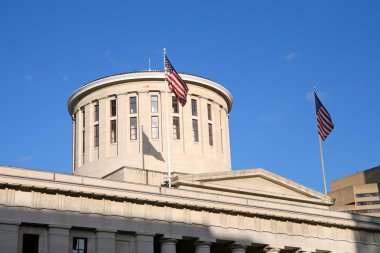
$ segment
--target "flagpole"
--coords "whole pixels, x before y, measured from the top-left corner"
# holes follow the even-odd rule
[[[142,168],[145,169],[144,153],[144,134],[143,125],[141,125],[141,136],[140,138],[141,142],[141,146],[142,162]]]
[[[320,136],[318,134],[319,139],[320,149],[320,154],[321,162],[322,172],[324,184],[324,192],[326,196],[327,194],[326,179],[324,165],[323,153],[322,146],[322,140]]]
[[[166,52],[166,48],[163,49],[164,55],[164,72],[165,88],[166,98],[165,96],[166,102],[166,120],[167,138],[167,145],[168,149],[167,153],[168,171],[168,186],[171,187],[171,150],[169,134],[170,134],[169,129],[169,115],[168,111],[169,105],[168,107],[169,102],[168,97],[168,85],[165,76],[165,62]]]

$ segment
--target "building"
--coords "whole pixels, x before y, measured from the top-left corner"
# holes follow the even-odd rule
[[[162,72],[150,71],[123,74],[99,79],[84,86],[72,94],[68,101],[68,109],[73,118],[74,153],[73,174],[102,177],[124,166],[167,172],[167,129],[170,128],[171,136],[171,163],[173,171],[185,173],[192,171],[192,173],[230,171],[231,167],[228,116],[232,106],[232,96],[225,88],[216,83],[201,77],[183,74],[182,76],[191,88],[186,106],[182,107],[173,95],[166,96]],[[166,108],[170,109],[170,119],[166,121]]]
[[[231,171],[229,140],[228,116],[232,106],[232,95],[220,85],[207,79],[193,75],[181,74],[190,90],[187,104],[182,108],[171,95],[166,96],[163,72],[144,71],[105,77],[89,83],[73,93],[68,102],[68,108],[73,120],[73,175],[0,166],[0,252],[14,252],[65,253],[69,252],[124,253],[256,253],[260,252],[367,253],[380,253],[380,219],[328,210],[334,202],[332,198],[263,169]],[[168,155],[167,150],[171,150],[173,178],[171,187],[166,186]],[[171,108],[167,115],[164,108]]]
[[[343,211],[351,213],[361,214],[380,217],[380,190],[379,186],[380,182],[380,166],[351,175],[332,181],[331,186],[331,191],[329,194],[330,197],[335,198],[335,204],[331,206],[331,210]]]

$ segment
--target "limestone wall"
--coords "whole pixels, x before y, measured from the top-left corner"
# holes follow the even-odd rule
[[[163,72],[142,72],[104,78],[93,82],[76,91],[70,99],[69,104],[70,113],[73,117],[74,131],[74,174],[101,177],[123,166],[133,167],[167,172],[168,160],[167,128],[169,132],[172,172],[197,173],[215,171],[231,171],[229,130],[228,119],[232,104],[232,98],[223,87],[209,80],[191,75],[182,75],[189,88],[188,101],[183,108],[179,103],[178,112],[172,112],[172,94],[166,95],[166,85]],[[152,133],[152,117],[158,117],[158,136],[154,137]],[[175,139],[173,121],[174,116],[179,119],[179,139]],[[116,141],[112,141],[111,126],[111,120],[116,120]],[[132,117],[136,119],[137,133],[136,138],[131,136]],[[151,96],[156,96],[158,100],[157,112],[152,112]],[[131,98],[136,99],[137,112],[131,112]],[[193,119],[197,122],[198,140],[194,139]],[[116,101],[116,116],[111,115],[111,104],[112,100]],[[196,115],[193,114],[192,99],[196,104]],[[99,110],[99,118],[95,117],[96,105]],[[99,137],[95,137],[97,126],[99,130]],[[169,111],[168,124],[166,114],[167,108]],[[209,141],[212,135],[212,143]]]
[[[71,230],[113,231],[114,234],[123,233],[160,235],[165,238],[183,239],[189,237],[203,241],[216,242],[222,240],[247,245],[275,245],[279,248],[294,247],[313,252],[320,250],[335,252],[359,252],[374,253],[380,251],[380,220],[375,218],[341,213],[310,207],[299,207],[267,201],[255,201],[248,198],[241,198],[143,185],[51,173],[39,172],[27,178],[19,175],[19,171],[0,176],[0,217],[3,224],[16,224],[21,227],[27,224],[40,224],[40,226],[64,226]]]

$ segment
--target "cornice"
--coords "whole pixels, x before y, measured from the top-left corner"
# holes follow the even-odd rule
[[[327,199],[319,199],[307,197],[295,196],[270,192],[260,191],[250,191],[247,189],[238,187],[234,187],[223,185],[219,185],[210,183],[196,182],[188,180],[182,180],[174,180],[172,185],[177,186],[187,186],[196,188],[200,188],[218,191],[222,193],[227,192],[235,193],[245,195],[257,196],[269,198],[274,199],[278,199],[292,201],[296,203],[298,202],[307,203],[326,206],[330,206],[333,204],[331,200]]]
[[[246,197],[225,196],[213,193],[208,193],[155,186],[112,181],[78,176],[74,176],[56,173],[43,172],[39,172],[36,178],[21,176],[0,174],[0,187],[4,188],[38,192],[55,193],[71,196],[108,199],[114,201],[125,201],[177,208],[183,208],[238,215],[265,217],[273,219],[292,221],[298,223],[306,223],[366,230],[380,230],[380,219],[358,215],[355,215],[322,209],[309,207],[289,205],[272,201],[264,201]]]
[[[329,206],[334,204],[334,200],[328,196],[320,193],[312,189],[261,168],[251,169],[218,172],[195,174],[179,175],[174,178],[173,185],[183,185],[220,190],[242,193],[253,195],[259,195],[278,198],[281,199],[298,200],[302,202],[317,203]],[[289,189],[309,197],[304,199],[297,196],[286,196],[282,194],[275,194],[271,192],[258,191],[254,192],[242,188],[236,187],[219,186],[212,183],[222,180],[229,180],[247,178],[253,178],[255,177],[259,177],[275,183]]]
[[[136,81],[149,80],[164,81],[164,71],[142,71],[140,72],[133,72],[120,74],[109,76],[95,80],[81,87],[74,92],[69,98],[67,102],[68,111],[72,116],[74,107],[77,101],[84,96],[99,89],[110,86],[120,83],[125,82],[131,82]],[[189,74],[179,73],[183,80],[188,83],[195,85],[201,86],[212,90],[220,94],[226,101],[228,105],[228,113],[232,110],[233,98],[230,92],[225,88],[217,83],[205,78],[198,76]]]

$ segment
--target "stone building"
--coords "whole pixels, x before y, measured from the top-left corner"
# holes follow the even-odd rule
[[[332,198],[263,169],[254,169],[238,171],[231,170],[229,138],[228,116],[232,106],[232,97],[228,91],[218,84],[207,79],[193,75],[181,74],[190,89],[187,104],[182,108],[172,96],[165,94],[164,72],[146,71],[112,76],[99,79],[80,88],[69,98],[68,108],[73,120],[73,175],[0,166],[0,252],[79,253],[177,253],[224,253],[293,252],[380,253],[380,222],[378,218],[333,211],[328,208],[334,203]],[[166,185],[167,176],[168,147],[170,147],[173,174],[172,187]],[[167,119],[164,108],[170,108]],[[170,143],[166,142],[168,132]]]
[[[331,206],[331,210],[343,211],[347,212],[379,217],[380,217],[380,166],[363,171],[332,181],[329,196],[335,198],[335,203]]]

